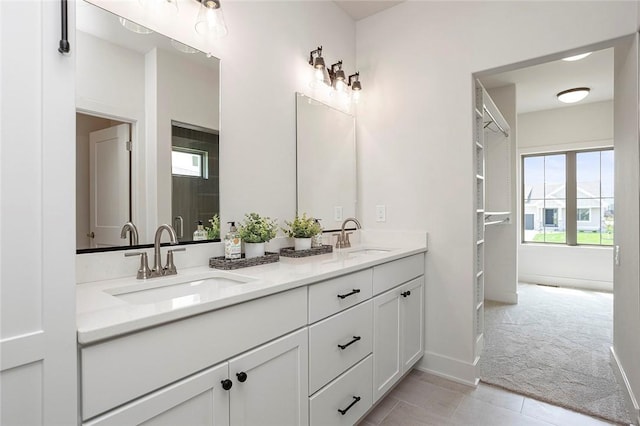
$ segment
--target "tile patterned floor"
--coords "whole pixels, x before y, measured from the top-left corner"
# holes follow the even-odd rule
[[[421,426],[425,425],[444,426],[450,425],[505,426],[601,426],[612,424],[591,417],[509,392],[502,389],[481,383],[475,388],[449,381],[414,369],[380,403],[360,424],[360,426]]]

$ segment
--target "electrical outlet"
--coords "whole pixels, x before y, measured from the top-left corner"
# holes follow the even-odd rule
[[[334,220],[337,221],[342,221],[343,219],[343,207],[341,206],[334,206]]]
[[[385,222],[386,220],[386,206],[384,205],[376,205],[376,221],[379,222]]]

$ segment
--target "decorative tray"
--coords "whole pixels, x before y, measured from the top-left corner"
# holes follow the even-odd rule
[[[242,258],[238,259],[226,259],[223,257],[214,257],[209,259],[209,267],[224,270],[230,270],[273,263],[279,261],[279,254],[274,252],[266,252],[264,256],[247,259],[242,254]]]
[[[288,247],[280,249],[280,256],[286,257],[297,258],[319,255],[330,253],[334,250],[332,245],[322,245],[324,246],[309,249],[307,250],[300,250],[296,251],[293,247]]]

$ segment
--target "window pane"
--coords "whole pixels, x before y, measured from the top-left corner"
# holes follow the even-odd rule
[[[198,177],[202,176],[202,155],[179,151],[172,151],[172,174],[174,175],[193,176]]]
[[[602,198],[602,245],[613,245],[614,229],[614,198]]]
[[[544,199],[544,156],[536,156],[534,157],[525,157],[523,170],[524,172],[524,193],[525,203],[533,199]]]
[[[591,212],[589,208],[578,208],[577,211],[577,221],[580,222],[590,222],[590,214]]]
[[[562,199],[566,198],[566,190],[565,186],[566,182],[566,176],[565,172],[566,164],[564,153],[559,155],[555,155],[545,156],[545,198],[551,198]]]
[[[564,200],[547,200],[544,212],[544,237],[543,241],[549,243],[566,243],[565,222],[565,213]]]
[[[600,151],[595,151],[593,152],[580,152],[576,153],[576,172],[577,198],[600,198]]]
[[[601,151],[601,179],[602,197],[614,197],[614,150]]]

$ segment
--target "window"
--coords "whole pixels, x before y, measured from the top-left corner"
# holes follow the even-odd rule
[[[535,242],[566,243],[565,227],[566,207],[566,154],[554,154],[549,155],[528,156],[523,158],[523,175],[524,191],[523,210],[525,217],[532,217],[533,224],[529,223],[525,228],[532,228],[523,230],[524,241]]]
[[[588,208],[578,208],[577,211],[577,221],[580,222],[590,222],[590,209]]]
[[[198,177],[207,178],[206,168],[207,152],[187,149],[183,148],[173,147],[172,152],[172,175]]]
[[[522,209],[523,215],[522,242],[603,245],[613,245],[614,211],[614,149],[571,151],[560,153],[524,156],[522,162],[522,172],[523,192]],[[574,223],[567,218],[576,218]]]

